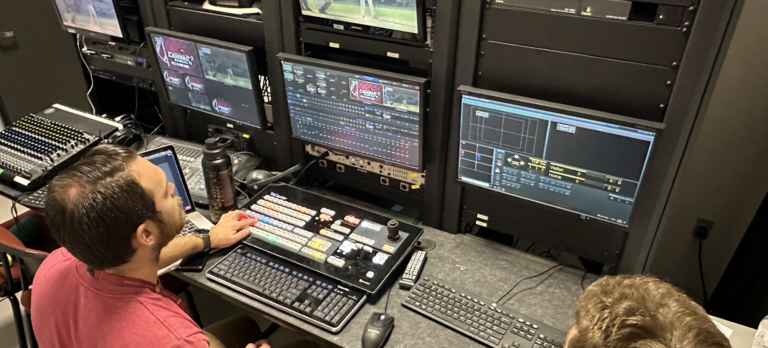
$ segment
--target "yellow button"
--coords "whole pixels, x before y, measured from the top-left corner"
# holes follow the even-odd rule
[[[419,175],[416,173],[412,173],[411,172],[410,177],[415,178]]]

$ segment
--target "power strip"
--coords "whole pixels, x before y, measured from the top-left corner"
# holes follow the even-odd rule
[[[328,150],[330,155],[323,160],[320,160],[318,164],[322,167],[329,167],[328,161],[339,163],[354,167],[360,170],[381,175],[382,185],[388,178],[392,178],[414,185],[424,185],[425,179],[425,174],[411,171],[391,166],[378,162],[350,155],[342,155],[336,154],[332,151],[315,145],[305,144],[305,149],[310,155],[319,156]]]

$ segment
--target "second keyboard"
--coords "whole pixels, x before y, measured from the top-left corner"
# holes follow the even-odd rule
[[[491,347],[508,348],[562,348],[565,337],[565,333],[526,316],[492,305],[492,301],[479,297],[460,288],[428,275],[424,275],[410,291],[402,305],[458,331]]]

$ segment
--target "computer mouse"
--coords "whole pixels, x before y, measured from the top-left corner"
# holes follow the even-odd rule
[[[378,348],[383,347],[394,326],[394,317],[384,313],[374,313],[370,318],[365,327],[362,337],[362,348]]]

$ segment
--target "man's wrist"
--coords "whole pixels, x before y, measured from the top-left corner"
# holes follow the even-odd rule
[[[210,251],[212,247],[211,242],[210,231],[206,229],[198,229],[194,231],[195,235],[202,241],[203,245],[202,249],[201,250],[202,252],[206,252]]]

